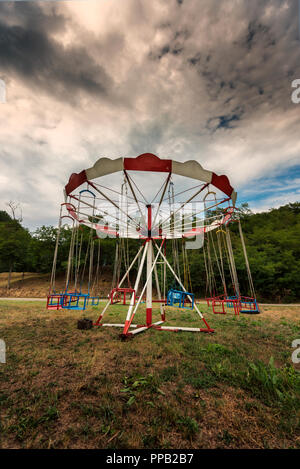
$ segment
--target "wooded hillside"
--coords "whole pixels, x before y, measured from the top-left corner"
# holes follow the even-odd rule
[[[256,292],[259,300],[285,302],[292,302],[300,300],[300,203],[293,203],[267,212],[253,214],[244,206],[241,211],[242,226]],[[0,211],[0,272],[33,272],[46,273],[51,272],[57,229],[52,226],[43,226],[32,233],[23,227],[20,221],[12,219],[5,211]],[[206,293],[206,272],[202,249],[191,250],[187,251],[193,291],[198,297],[204,297]],[[242,294],[246,295],[248,291],[248,285],[247,274],[237,224],[233,222],[230,227],[233,250]],[[71,234],[70,228],[63,228],[58,252],[57,271],[62,272],[66,270]],[[112,239],[103,239],[101,243],[100,270],[104,267],[113,269],[116,240]],[[133,240],[128,242],[129,257],[132,259],[138,245],[138,241]],[[88,230],[83,229],[83,237],[86,249],[88,241]],[[172,243],[168,243],[167,256],[171,259]],[[180,266],[183,267],[182,250],[179,254]]]

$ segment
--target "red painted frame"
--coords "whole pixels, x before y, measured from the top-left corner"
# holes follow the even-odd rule
[[[136,301],[136,293],[134,289],[132,288],[121,288],[115,287],[117,288],[112,289],[110,293],[110,298],[111,304],[115,304],[117,301],[114,302],[114,297],[115,293],[119,293],[123,294],[123,305],[126,305],[126,294],[134,294],[134,305]]]

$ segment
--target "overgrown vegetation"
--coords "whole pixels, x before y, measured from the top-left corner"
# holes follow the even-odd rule
[[[212,335],[196,333],[174,333],[150,330],[126,342],[118,340],[119,329],[96,328],[86,331],[76,329],[77,311],[47,311],[42,303],[2,301],[0,303],[0,337],[5,339],[7,347],[7,363],[0,365],[0,444],[2,448],[291,448],[300,448],[300,368],[291,361],[291,342],[300,335],[299,308],[281,307],[280,311],[270,307],[259,317],[226,315],[218,318],[201,305],[207,319],[216,332]],[[195,315],[170,308],[167,312],[168,324],[195,324],[198,320]],[[122,322],[126,313],[126,306],[114,305],[107,313],[106,322]],[[95,320],[100,309],[90,307],[85,314]],[[145,311],[143,306],[135,319],[138,323],[144,321]]]
[[[250,264],[259,301],[293,302],[300,300],[300,203],[293,203],[264,213],[252,214],[245,204],[240,211]],[[0,212],[0,272],[21,271],[47,273],[51,271],[57,229],[44,226],[31,233],[23,227],[19,221],[13,219],[5,212]],[[193,290],[196,296],[205,297],[206,276],[202,249],[188,251]],[[246,295],[248,291],[247,275],[240,241],[236,224],[232,223],[230,227],[235,258],[242,293]],[[58,272],[65,272],[70,240],[70,230],[66,226],[62,231],[58,256],[57,268]],[[115,243],[115,239],[109,239],[101,240],[101,268],[107,267],[113,270]],[[130,240],[128,246],[131,259],[136,252],[138,241]],[[86,246],[88,242],[88,231],[82,227]],[[171,244],[169,242],[167,254],[170,260],[172,256]],[[180,264],[184,265],[181,257]]]

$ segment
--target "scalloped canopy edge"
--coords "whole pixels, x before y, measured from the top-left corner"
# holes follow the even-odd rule
[[[225,194],[232,199],[233,205],[235,205],[237,197],[237,193],[232,187],[228,178],[226,175],[218,175],[211,171],[205,169],[195,160],[189,160],[185,162],[180,162],[169,159],[162,159],[151,153],[144,153],[135,158],[122,158],[112,159],[105,157],[99,158],[92,167],[77,173],[72,173],[65,188],[66,196],[82,184],[90,180],[120,171],[139,171],[162,172],[166,172],[175,174],[209,183],[220,190]]]

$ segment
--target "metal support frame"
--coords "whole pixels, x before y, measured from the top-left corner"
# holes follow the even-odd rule
[[[168,267],[183,290],[183,291],[187,293],[187,296],[192,303],[192,299],[190,296],[179,278],[176,274],[171,266],[168,261],[165,255],[161,252],[160,254]],[[209,325],[195,303],[194,306],[199,316],[205,324],[206,328],[202,328],[196,330],[198,331],[203,332],[210,332],[208,333],[214,332],[214,329],[211,329]],[[158,249],[156,242],[155,244],[156,248]]]
[[[139,257],[142,251],[144,246],[141,246],[135,257],[130,265],[128,269],[119,283],[119,287],[121,286],[127,277],[133,266]],[[98,326],[100,323],[106,311],[111,303],[111,299],[110,297],[104,308],[102,312],[94,325]]]
[[[124,331],[120,334],[122,338],[133,336],[150,328],[154,328],[158,330],[201,332],[214,332],[207,323],[202,314],[194,302],[194,296],[187,291],[174,271],[163,253],[163,249],[166,239],[163,239],[159,247],[156,242],[152,237],[152,205],[147,205],[147,221],[148,237],[136,256],[119,284],[120,287],[131,269],[142,253],[142,257],[137,274],[128,309],[126,319],[124,324],[110,324],[101,322],[108,307],[113,302],[114,296],[117,292],[118,288],[113,292],[103,311],[94,325],[105,327],[122,327]],[[195,308],[200,318],[205,324],[206,328],[194,328],[175,326],[161,326],[165,321],[165,311],[162,302],[156,265],[160,256],[164,263],[170,270],[183,290],[183,295],[188,298],[191,303]],[[156,287],[160,304],[161,320],[154,323],[152,321],[152,305],[153,301],[152,297],[153,277],[153,273],[155,278]],[[146,293],[146,319],[145,324],[138,325],[132,323],[135,315],[145,293]],[[145,263],[146,263],[146,281],[138,297],[136,297]],[[153,246],[156,248],[156,255],[154,255]]]

